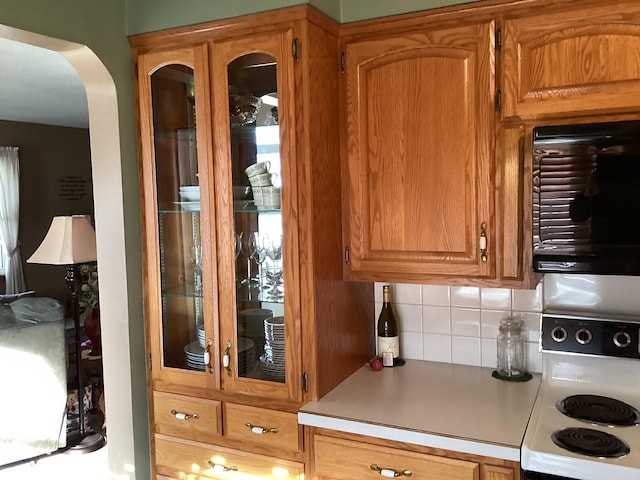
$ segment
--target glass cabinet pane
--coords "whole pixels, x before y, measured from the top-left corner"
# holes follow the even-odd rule
[[[266,54],[254,53],[237,58],[228,66],[231,145],[235,247],[236,260],[235,265],[236,290],[237,376],[280,382],[285,382],[285,352],[284,315],[285,287],[283,279],[284,254],[282,238],[283,228],[281,210],[282,169],[280,153],[280,135],[278,120],[277,66],[274,58]]]
[[[153,74],[151,79],[158,214],[162,312],[162,341],[163,363],[165,367],[204,371],[204,328],[202,322],[202,275],[200,229],[200,195],[198,183],[198,173],[194,85],[194,72],[190,67],[175,64],[162,67]]]

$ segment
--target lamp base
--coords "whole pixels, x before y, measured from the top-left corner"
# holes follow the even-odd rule
[[[90,433],[82,438],[78,438],[76,442],[71,445],[66,449],[65,453],[70,454],[85,454],[93,452],[101,448],[106,445],[106,437],[100,433]]]

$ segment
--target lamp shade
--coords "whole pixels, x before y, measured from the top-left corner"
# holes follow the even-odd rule
[[[67,265],[91,262],[97,260],[95,232],[86,215],[73,215],[71,216],[57,216],[53,218],[51,225],[43,241],[26,263],[32,263],[56,265]]]

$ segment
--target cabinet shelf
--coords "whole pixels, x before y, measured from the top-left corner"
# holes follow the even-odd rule
[[[203,292],[197,292],[193,285],[184,285],[178,287],[166,289],[162,290],[162,296],[167,297],[197,298],[203,298]]]
[[[240,303],[257,303],[255,302],[263,303],[284,304],[284,296],[282,293],[278,296],[272,295],[266,290],[262,289],[258,286],[249,288],[244,285],[239,285],[236,290],[236,301]]]
[[[199,205],[193,207],[183,208],[179,205],[176,205],[169,208],[163,208],[158,211],[159,214],[189,214],[200,213],[200,209]]]
[[[253,201],[234,201],[234,213],[248,213],[271,214],[281,214],[281,208],[274,208],[256,207]]]

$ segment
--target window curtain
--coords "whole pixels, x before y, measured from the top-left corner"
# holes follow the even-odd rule
[[[18,233],[19,227],[19,166],[18,147],[0,147],[0,238],[3,243],[5,255],[5,266],[6,294],[20,293],[26,290],[22,265],[22,260],[19,247]]]

